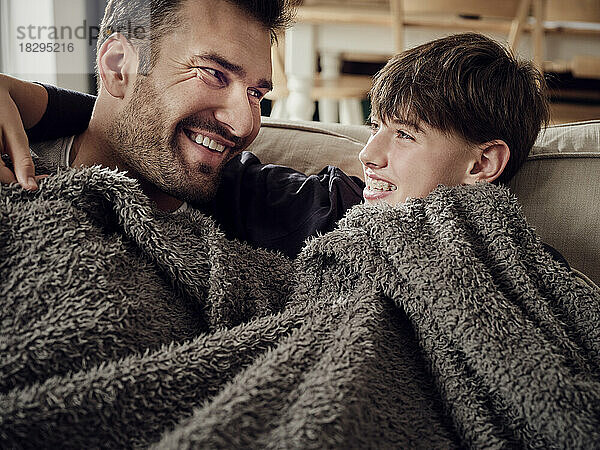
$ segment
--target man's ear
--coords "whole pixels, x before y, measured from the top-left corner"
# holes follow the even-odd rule
[[[507,144],[502,140],[496,140],[482,144],[478,146],[480,152],[478,156],[473,162],[470,172],[467,177],[469,183],[482,182],[480,181],[490,182],[494,181],[501,175],[505,168],[510,157],[510,150]]]
[[[111,96],[118,98],[124,98],[129,86],[132,86],[137,74],[138,58],[137,52],[131,43],[122,35],[117,33],[105,41],[100,49],[98,57],[98,70],[102,81],[102,85]]]

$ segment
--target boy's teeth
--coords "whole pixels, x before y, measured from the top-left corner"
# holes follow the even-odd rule
[[[367,177],[368,183],[367,181],[368,188],[371,190],[386,191],[393,191],[397,189],[398,188],[394,185],[389,183],[382,180],[378,180]]]
[[[215,150],[219,152],[223,152],[225,148],[225,146],[221,144],[220,144],[208,137],[200,134],[197,134],[194,140],[197,144],[202,145],[212,150]]]

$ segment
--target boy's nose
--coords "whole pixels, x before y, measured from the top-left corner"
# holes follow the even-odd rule
[[[374,168],[379,168],[387,166],[387,154],[381,138],[377,134],[370,137],[368,141],[359,154],[359,159],[364,166]]]

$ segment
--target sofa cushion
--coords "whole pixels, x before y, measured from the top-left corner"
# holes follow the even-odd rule
[[[315,174],[328,165],[333,165],[339,167],[347,174],[363,177],[362,167],[358,159],[358,154],[371,133],[368,127],[315,122],[275,120],[268,118],[263,118],[263,123],[257,138],[248,150],[256,154],[263,163],[270,163],[288,166],[308,175]]]
[[[543,240],[561,252],[573,267],[583,272],[599,285],[600,282],[600,120],[552,126],[542,131],[527,161],[510,185],[522,205],[527,218]],[[337,165],[348,174],[362,177],[362,168],[357,156],[370,134],[369,127],[313,122],[286,121],[263,118],[263,125],[257,139],[249,149],[257,155],[263,163],[282,164],[308,174],[318,173],[326,165]]]

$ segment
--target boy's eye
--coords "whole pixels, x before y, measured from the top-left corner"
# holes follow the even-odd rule
[[[221,88],[227,86],[227,80],[224,74],[218,70],[207,67],[196,67],[197,73],[198,78],[202,79],[208,86],[215,88]]]
[[[379,128],[379,124],[375,122],[371,121],[370,126],[372,134],[375,134],[378,130]]]
[[[398,137],[402,139],[413,140],[414,138],[410,135],[402,130],[397,130],[396,132]]]

